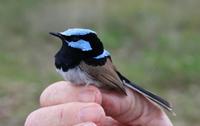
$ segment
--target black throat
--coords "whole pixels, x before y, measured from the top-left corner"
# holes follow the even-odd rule
[[[63,45],[62,46],[60,50],[59,50],[55,56],[55,65],[57,69],[61,69],[62,67],[62,70],[66,72],[67,71],[69,70],[67,69],[71,69],[79,65],[82,59],[81,51],[77,49],[70,48],[69,46]]]

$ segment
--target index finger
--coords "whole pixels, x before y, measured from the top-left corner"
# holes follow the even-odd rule
[[[102,100],[101,91],[100,93],[99,89],[93,86],[76,86],[73,84],[69,82],[63,81],[59,81],[61,82],[57,82],[47,87],[42,93],[40,97],[40,105],[43,107],[47,106],[51,106],[65,103],[74,102],[93,102],[98,103],[100,104]]]

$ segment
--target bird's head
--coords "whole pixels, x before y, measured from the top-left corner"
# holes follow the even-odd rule
[[[73,50],[77,50],[74,52],[78,53],[82,53],[80,54],[87,58],[97,57],[98,56],[104,52],[103,44],[102,43],[98,37],[95,31],[89,30],[91,29],[76,28],[72,28],[67,30],[63,32],[50,32],[50,34],[57,37],[61,39],[63,44],[61,50],[65,49],[63,50],[69,49],[73,51]]]

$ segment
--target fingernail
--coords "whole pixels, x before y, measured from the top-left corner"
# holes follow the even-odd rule
[[[96,97],[96,95],[95,91],[91,90],[87,90],[89,89],[81,91],[79,95],[80,101],[85,102],[94,102]]]
[[[87,106],[81,109],[78,115],[80,119],[80,121],[84,122],[89,121],[97,121],[101,119],[102,115],[104,115],[102,108],[101,108],[96,105],[90,105],[88,106]]]
[[[85,122],[87,123],[83,123],[76,126],[96,126],[94,123],[90,122]]]

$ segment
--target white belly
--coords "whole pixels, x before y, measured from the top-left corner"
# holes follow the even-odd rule
[[[87,85],[92,84],[96,84],[94,85],[99,86],[99,82],[96,81],[91,78],[86,72],[82,71],[79,67],[74,67],[76,68],[70,69],[66,72],[65,72],[61,69],[56,69],[59,74],[62,75],[63,78],[67,81],[69,81],[75,84],[85,84]]]

